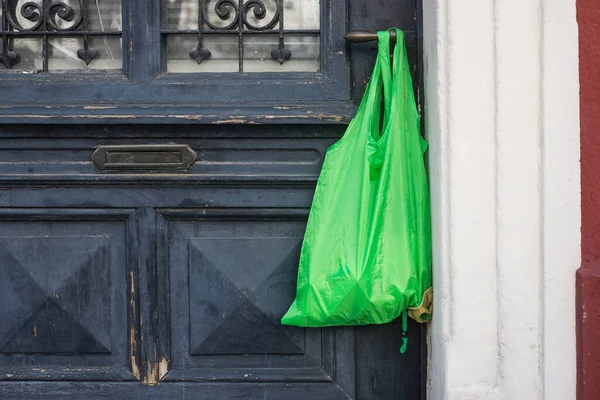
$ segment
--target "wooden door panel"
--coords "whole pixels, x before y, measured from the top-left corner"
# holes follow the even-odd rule
[[[298,328],[281,326],[279,322],[295,292],[295,274],[302,237],[274,237],[269,235],[264,237],[213,237],[188,239],[189,259],[188,267],[190,302],[190,349],[192,355],[216,355],[303,354],[305,350],[304,331]]]
[[[128,212],[109,212],[98,210],[14,210],[0,210],[0,277],[0,322],[0,369],[12,372],[0,375],[0,380],[33,379],[61,380],[102,379],[134,380],[129,363],[127,308],[127,225]]]
[[[180,144],[190,146],[197,154],[197,161],[188,170],[176,170],[178,175],[186,177],[186,182],[201,182],[235,178],[239,180],[257,178],[268,179],[283,175],[311,177],[318,175],[325,150],[344,133],[340,127],[327,127],[309,126],[293,129],[289,127],[284,130],[266,127],[250,127],[241,132],[229,127],[212,127],[206,130],[196,127],[178,127],[175,132],[171,127],[159,126],[140,126],[130,130],[114,127],[107,131],[99,126],[76,127],[62,127],[55,129],[16,128],[9,133],[20,138],[4,138],[0,129],[0,180],[48,182],[50,174],[54,185],[67,182],[89,183],[133,181],[131,175],[136,172],[147,176],[138,175],[136,179],[152,179],[164,182],[166,177],[159,174],[149,174],[147,170],[137,171],[125,170],[99,171],[92,162],[92,155],[99,146],[122,144],[133,145],[161,145]],[[33,140],[21,137],[33,134],[44,136]],[[127,138],[133,132],[137,132],[137,138]],[[68,140],[58,138],[78,134]],[[168,181],[178,179],[171,174]],[[92,138],[80,137],[84,135],[97,136]]]
[[[83,399],[156,400],[200,399],[205,400],[253,399],[284,400],[346,400],[354,398],[333,385],[326,383],[301,384],[280,382],[227,383],[221,382],[194,382],[190,379],[186,382],[173,382],[151,386],[132,383],[100,382],[79,383],[67,382],[46,382],[40,383],[22,382],[8,383],[0,385],[0,394],[3,400],[11,399],[44,400],[51,398],[75,400]],[[375,399],[388,400],[388,397],[366,397],[365,399]],[[404,397],[408,400],[417,400],[419,397]]]
[[[306,329],[282,326],[279,322],[295,296],[297,268],[307,214],[305,210],[276,211],[265,209],[224,209],[217,212],[206,210],[164,211],[168,219],[166,235],[169,239],[168,264],[172,297],[169,310],[171,322],[171,370],[164,381],[177,381],[183,379],[246,382],[279,381],[305,385],[308,394],[326,384],[338,387],[341,395],[354,393],[354,330],[350,328]]]
[[[140,128],[147,137],[133,139],[130,131],[119,126],[99,132],[99,127],[84,127],[80,132],[71,127],[60,133],[72,136],[68,141],[53,137],[26,141],[0,136],[0,153],[14,146],[30,150],[0,163],[2,169],[15,162],[20,169],[14,174],[0,173],[5,189],[0,191],[0,243],[8,242],[4,265],[29,264],[44,290],[62,295],[59,282],[71,280],[78,287],[90,286],[74,271],[89,260],[95,265],[109,265],[93,275],[95,306],[79,308],[76,298],[69,300],[76,316],[97,313],[93,333],[105,347],[46,346],[46,353],[0,353],[0,397],[73,394],[73,398],[94,397],[95,393],[111,393],[120,398],[179,398],[185,393],[202,393],[203,398],[224,398],[219,393],[275,398],[387,398],[412,399],[424,392],[421,386],[425,355],[422,331],[415,323],[409,326],[409,351],[400,356],[401,328],[398,323],[378,327],[303,329],[281,326],[278,322],[294,297],[299,252],[316,180],[326,148],[341,131],[302,127],[260,127],[241,132],[232,127],[181,128],[169,139],[163,139],[166,127]],[[91,166],[92,144],[166,143],[189,144],[201,157],[190,170],[170,173],[160,171],[102,172]],[[110,341],[106,342],[106,302],[98,287],[110,292]],[[46,271],[40,259],[49,265],[68,264],[64,272]],[[132,372],[132,364],[142,382],[160,382],[149,391]],[[45,381],[35,392],[23,382]],[[60,250],[54,258],[41,256],[55,250]],[[21,349],[31,346],[29,342],[17,341]],[[29,163],[37,153],[42,162]],[[38,253],[28,253],[26,249],[38,247]],[[39,335],[49,336],[48,331],[37,330]],[[73,337],[90,339],[82,334]],[[22,329],[33,331],[33,325]]]
[[[4,323],[0,329],[0,337],[4,337],[0,347],[3,354],[43,353],[49,355],[111,353],[111,322],[109,236],[1,236],[0,241],[0,273],[10,279],[2,281],[2,290],[5,308],[2,315]]]

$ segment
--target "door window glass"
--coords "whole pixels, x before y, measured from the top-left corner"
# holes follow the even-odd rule
[[[167,72],[242,72],[293,71],[318,72],[320,68],[320,0],[164,0],[162,37],[166,40]]]
[[[0,13],[1,26],[0,61],[0,72],[18,71],[23,72],[46,72],[52,70],[122,70],[122,56],[121,37],[122,21],[121,0],[2,0],[2,7]]]

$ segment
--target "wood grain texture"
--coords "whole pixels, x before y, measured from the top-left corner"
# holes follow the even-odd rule
[[[125,283],[127,275],[127,247],[131,245],[126,226],[132,210],[35,208],[0,208],[0,225],[3,235],[0,239],[0,295],[3,306],[0,317],[0,387],[3,381],[69,380],[78,381],[111,380],[120,381],[135,379],[129,365],[127,308],[129,303]]]

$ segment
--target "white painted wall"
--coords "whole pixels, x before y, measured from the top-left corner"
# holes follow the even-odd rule
[[[575,400],[575,272],[580,263],[579,95],[577,30],[574,0],[423,0],[425,24],[426,126],[429,140],[434,240],[434,271],[435,307],[431,327],[429,393],[431,399]]]

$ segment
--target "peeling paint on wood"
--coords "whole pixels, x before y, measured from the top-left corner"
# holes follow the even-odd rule
[[[153,386],[157,384],[164,379],[168,372],[169,368],[169,362],[164,358],[159,362],[152,364],[149,360],[147,366],[147,372],[145,376],[141,380],[144,385]]]
[[[132,374],[139,380],[141,379],[141,376],[139,367],[137,363],[136,350],[135,328],[132,326],[130,329],[130,358]]]
[[[169,361],[165,358],[163,357],[159,363],[158,366],[159,376],[159,380],[162,381],[165,377],[167,374],[169,370]]]
[[[146,375],[142,378],[142,383],[146,385],[152,386],[158,383],[158,380],[155,371],[154,365],[148,359],[147,366],[147,371]]]
[[[225,120],[220,120],[215,122],[215,124],[245,124],[247,121],[243,119],[227,119]]]
[[[114,109],[119,108],[116,106],[84,106],[83,109],[88,110],[99,110]]]
[[[129,296],[130,313],[129,352],[131,367],[131,371],[134,376],[139,380],[141,379],[141,375],[137,357],[137,334],[135,321],[137,320],[137,311],[135,297],[136,299],[136,291],[135,289],[136,285],[135,281],[134,272],[130,270],[129,278],[130,276],[130,298]]]
[[[285,114],[273,115],[269,114],[227,117],[215,114],[146,114],[142,115],[134,114],[105,114],[101,113],[89,114],[70,114],[62,113],[55,115],[33,114],[0,114],[0,121],[28,121],[40,123],[68,123],[72,121],[81,121],[81,123],[88,121],[108,122],[115,121],[130,121],[143,124],[156,122],[165,123],[179,123],[183,122],[212,124],[216,125],[223,124],[236,124],[240,125],[253,124],[264,124],[277,122],[288,123],[304,123],[312,121],[317,121],[321,123],[349,123],[354,114],[316,114],[310,110],[300,114]],[[119,108],[117,107],[105,107],[91,108],[87,105],[83,110],[90,111],[102,111]]]

